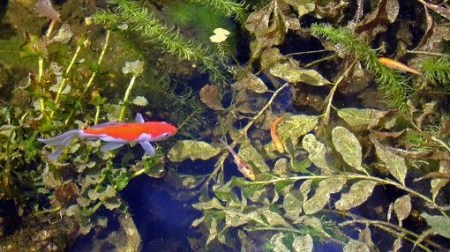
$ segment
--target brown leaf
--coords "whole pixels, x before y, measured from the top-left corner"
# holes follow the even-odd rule
[[[264,93],[268,91],[267,87],[262,80],[253,74],[249,73],[246,78],[232,84],[232,88],[233,88],[237,90],[246,90],[244,89],[250,90],[256,93]]]
[[[50,0],[38,0],[36,3],[35,7],[36,13],[37,13],[39,17],[46,17],[53,20],[59,20],[60,14],[59,12],[54,9]]]
[[[218,87],[214,85],[210,85],[206,84],[200,91],[200,100],[208,107],[214,110],[224,110],[224,109],[221,103],[222,98],[220,93]]]
[[[426,44],[427,40],[431,37],[434,31],[435,24],[430,16],[427,8],[425,6],[424,10],[425,9],[426,20],[427,26],[425,32],[422,37],[420,42],[418,44],[414,50],[416,50]]]
[[[399,5],[397,0],[381,0],[378,5],[376,9],[368,15],[359,23],[355,29],[355,33],[361,33],[365,40],[366,39],[371,40],[376,37],[377,34],[387,31],[387,27],[390,23],[394,22],[398,14],[399,9]]]
[[[393,205],[393,209],[396,215],[399,222],[399,226],[402,227],[402,221],[406,219],[410,214],[411,210],[411,199],[409,195],[406,195],[396,199]]]

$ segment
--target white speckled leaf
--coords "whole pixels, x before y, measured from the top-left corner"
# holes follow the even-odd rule
[[[328,178],[319,182],[319,183],[314,195],[309,199],[305,201],[303,205],[303,209],[306,214],[313,214],[323,209],[328,202],[330,197],[330,194],[339,192],[342,189],[346,182],[346,179],[342,178]]]
[[[374,125],[378,124],[380,118],[381,118],[388,112],[374,109],[366,109],[348,108],[344,108],[342,109],[337,109],[337,113],[339,117],[343,119],[348,125],[352,127],[361,126],[369,126],[370,124]]]
[[[308,234],[304,236],[296,236],[292,245],[294,252],[312,252],[313,250],[313,240],[310,234]]]
[[[309,154],[308,159],[312,161],[317,167],[321,169],[322,173],[322,174],[327,175],[333,173],[331,168],[328,164],[326,157],[326,148],[324,144],[318,141],[314,135],[312,134],[308,134],[303,138],[302,145],[304,149],[308,151]]]
[[[338,126],[333,129],[332,134],[332,141],[335,148],[342,156],[345,162],[357,170],[365,173],[366,172],[362,165],[362,149],[360,144],[358,140],[354,134],[347,129],[340,126]]]
[[[303,82],[310,85],[316,86],[320,86],[332,84],[319,73],[315,70],[301,68],[290,62],[284,62],[286,63],[277,64],[269,70],[272,75],[273,75],[291,83],[296,83]]]
[[[372,193],[374,188],[378,183],[376,181],[366,180],[360,180],[352,185],[348,193],[343,193],[341,197],[335,204],[336,209],[346,211],[358,206],[365,202],[369,197]]]
[[[343,252],[370,252],[370,249],[363,243],[357,240],[355,240],[351,239],[343,248]]]
[[[177,142],[168,153],[168,157],[170,161],[175,162],[181,162],[187,159],[195,160],[199,159],[203,160],[207,160],[213,157],[218,154],[221,150],[221,148],[211,146],[210,144],[202,141],[187,140],[183,140]]]
[[[406,165],[405,160],[404,158],[397,155],[388,150],[376,140],[375,139],[371,139],[375,146],[377,155],[385,164],[391,175],[395,177],[400,183],[404,185],[405,183],[405,178],[407,173],[407,169]]]
[[[450,218],[448,217],[437,215],[429,215],[426,213],[421,213],[421,215],[420,216],[424,218],[429,226],[436,232],[440,235],[442,236],[450,239]]]
[[[288,138],[291,138],[294,145],[298,145],[298,139],[313,130],[316,126],[318,122],[319,116],[301,115],[295,115],[288,118],[279,126],[277,131],[279,135],[281,142],[285,143]]]

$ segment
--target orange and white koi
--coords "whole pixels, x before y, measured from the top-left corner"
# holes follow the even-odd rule
[[[70,130],[60,135],[48,139],[38,138],[39,141],[47,145],[56,147],[56,150],[48,156],[49,160],[56,160],[61,154],[64,149],[71,143],[73,139],[78,137],[90,140],[95,140],[99,139],[108,143],[101,147],[101,151],[105,152],[119,148],[125,144],[137,142],[141,145],[147,155],[153,156],[156,152],[150,142],[153,142],[163,140],[176,134],[177,128],[169,123],[156,121],[145,122],[141,114],[138,113],[135,118],[136,122],[132,123],[110,122],[102,123],[83,130],[79,129]]]
[[[421,76],[422,74],[421,72],[415,69],[411,68],[404,64],[394,60],[387,58],[382,57],[378,58],[378,61],[385,66],[391,69],[398,70],[398,71],[407,72]]]
[[[282,115],[281,117],[279,117],[273,121],[270,128],[270,132],[273,144],[276,150],[280,153],[284,153],[285,151],[284,147],[279,137],[277,130],[279,125],[283,122],[284,118]]]
[[[256,177],[252,168],[247,165],[239,156],[228,144],[221,140],[220,140],[225,146],[229,152],[230,152],[233,157],[235,163],[239,172],[246,178],[252,181],[256,181]]]

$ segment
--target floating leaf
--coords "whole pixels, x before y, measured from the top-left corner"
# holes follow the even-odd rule
[[[371,139],[375,146],[377,155],[385,164],[390,174],[396,178],[400,183],[404,185],[405,183],[405,179],[407,171],[406,163],[404,158],[396,155],[387,149],[376,140],[372,137]]]
[[[264,93],[268,91],[267,87],[262,80],[255,75],[251,73],[249,73],[246,78],[232,84],[232,88],[233,88],[237,90],[250,90],[254,92],[259,94]]]
[[[207,160],[213,157],[218,154],[221,150],[221,148],[211,146],[210,144],[202,141],[187,140],[183,140],[177,142],[168,153],[168,158],[173,162],[179,162],[183,161],[187,159],[195,160],[199,159],[203,160]]]
[[[343,247],[343,252],[370,252],[370,249],[364,243],[357,240],[350,239],[348,243]]]
[[[313,244],[313,239],[310,234],[306,234],[305,236],[296,236],[292,245],[293,249],[293,251],[298,252],[312,252],[313,250],[314,242]]]
[[[346,123],[353,127],[362,126],[370,128],[370,126],[374,126],[378,124],[380,119],[388,113],[387,111],[383,111],[374,109],[367,109],[347,108],[337,109],[337,113],[339,117],[343,119]]]
[[[214,110],[224,110],[224,109],[221,103],[222,98],[219,89],[216,85],[206,85],[201,88],[199,96],[200,96],[200,100],[209,108],[213,109]]]
[[[137,60],[136,61],[130,62],[125,62],[125,66],[122,68],[122,72],[125,74],[131,73],[136,76],[141,74],[144,68],[144,62]]]
[[[402,221],[407,218],[410,214],[411,210],[411,199],[409,195],[406,195],[396,199],[393,205],[393,209],[396,215],[399,222],[399,226],[402,227]]]
[[[145,97],[141,96],[137,96],[132,100],[132,104],[136,105],[137,106],[144,107],[148,105],[148,101]]]
[[[440,235],[442,236],[450,239],[450,218],[448,217],[437,215],[429,215],[425,212],[420,214],[420,216],[424,218],[429,226],[436,232]]]
[[[325,175],[333,173],[333,172],[331,168],[328,164],[326,156],[326,148],[324,144],[318,141],[314,135],[312,134],[307,134],[303,139],[303,140],[302,144],[304,149],[308,151],[309,154],[308,159],[312,161],[315,165],[321,169],[323,175],[324,174]]]
[[[349,210],[360,205],[365,202],[372,193],[374,188],[379,182],[368,180],[360,180],[352,185],[348,193],[344,193],[341,197],[335,204],[336,209],[344,211]]]
[[[360,144],[358,140],[354,134],[347,129],[340,126],[338,126],[333,129],[332,134],[332,141],[336,151],[340,153],[347,164],[359,171],[366,173],[365,169],[362,166],[362,149]]]
[[[346,179],[342,178],[328,178],[319,182],[318,187],[314,195],[309,199],[304,202],[303,209],[306,214],[313,214],[323,209],[328,202],[330,197],[330,194],[339,192],[346,183]]]
[[[270,69],[270,73],[273,75],[291,83],[296,83],[303,82],[310,85],[317,86],[321,86],[328,85],[332,84],[319,73],[315,70],[309,69],[305,69],[301,68],[290,62],[284,62],[286,63],[277,64]]]
[[[318,116],[302,115],[295,115],[288,118],[278,127],[277,131],[279,135],[281,142],[286,142],[287,139],[291,138],[294,145],[298,145],[298,139],[313,130],[316,126],[318,122],[319,118]]]

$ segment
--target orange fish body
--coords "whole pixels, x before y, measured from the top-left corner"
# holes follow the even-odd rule
[[[169,123],[163,122],[145,122],[141,114],[136,114],[136,122],[132,123],[109,122],[96,125],[84,130],[71,130],[52,138],[46,139],[40,138],[37,140],[48,145],[57,147],[55,151],[47,157],[51,160],[55,160],[60,156],[62,152],[71,142],[74,138],[79,137],[91,140],[95,140],[99,139],[108,143],[100,147],[103,152],[116,149],[127,143],[138,142],[142,147],[147,155],[154,155],[155,151],[150,142],[160,141],[176,134],[177,128]]]
[[[407,72],[421,76],[422,74],[421,72],[412,68],[411,68],[404,64],[394,60],[387,58],[382,57],[378,58],[379,62],[385,66],[391,69],[398,70],[398,71]]]
[[[284,147],[279,137],[277,130],[279,125],[283,122],[284,118],[283,116],[282,116],[278,118],[273,122],[272,123],[270,128],[270,132],[273,144],[276,150],[280,153],[284,153]]]
[[[227,149],[231,154],[239,172],[246,178],[252,181],[256,181],[256,177],[252,168],[247,165],[231,147],[227,144],[221,140],[221,141],[225,146]]]

